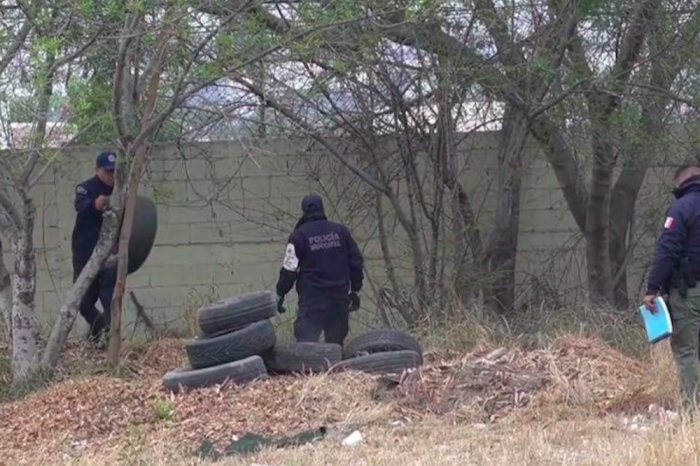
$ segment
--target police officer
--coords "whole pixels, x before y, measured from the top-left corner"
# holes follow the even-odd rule
[[[72,247],[74,278],[75,281],[87,263],[97,243],[103,220],[103,211],[108,207],[114,184],[114,174],[116,159],[116,153],[107,151],[99,154],[96,160],[96,174],[76,187],[74,206],[77,214],[72,236]],[[90,327],[90,338],[105,347],[111,316],[111,302],[116,280],[116,266],[100,271],[82,299],[79,311]],[[99,298],[105,313],[100,313],[95,306]]]
[[[295,283],[298,295],[298,311],[294,326],[295,339],[300,342],[317,342],[322,332],[327,343],[342,344],[349,331],[349,313],[358,309],[361,303],[357,293],[361,290],[363,279],[363,257],[355,241],[346,227],[328,220],[325,214],[322,198],[316,195],[308,195],[302,201],[303,215],[289,238],[277,286],[279,312],[284,313],[284,297],[291,290]]]
[[[647,290],[643,302],[652,311],[656,311],[653,300],[663,292],[668,292],[673,328],[671,347],[679,374],[685,408],[695,408],[700,400],[700,287],[695,287],[695,281],[700,275],[700,167],[693,164],[681,166],[675,173],[673,193],[676,199],[667,212],[662,232],[658,240],[652,266],[648,278]]]

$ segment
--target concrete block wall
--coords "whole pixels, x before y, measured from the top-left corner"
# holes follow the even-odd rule
[[[181,146],[164,144],[153,149],[142,191],[156,200],[159,211],[159,228],[154,249],[143,269],[129,277],[129,288],[157,323],[183,327],[187,324],[187,314],[203,302],[220,297],[262,289],[274,289],[286,239],[298,218],[301,198],[309,192],[330,193],[327,209],[334,219],[349,222],[366,255],[368,274],[380,284],[386,279],[376,234],[376,219],[371,215],[357,215],[344,192],[366,190],[356,178],[338,169],[334,159],[317,148],[308,149],[308,141],[273,140],[264,142],[218,142]],[[525,159],[527,163],[523,189],[517,274],[519,286],[526,292],[534,277],[555,286],[580,290],[585,282],[585,259],[583,239],[570,214],[553,174],[535,145],[529,143]],[[75,184],[93,175],[94,156],[104,147],[78,147],[63,156],[61,163],[43,179],[33,192],[38,214],[35,236],[38,265],[38,315],[41,323],[48,324],[53,320],[72,281],[70,239],[74,221],[73,196]],[[465,139],[460,149],[463,178],[487,234],[494,208],[498,157],[498,133],[478,133]],[[394,218],[388,217],[386,227],[392,230],[392,246],[397,267],[410,267],[409,251]],[[651,171],[643,203],[653,204],[664,191],[662,180],[667,178],[666,170],[660,168]],[[640,270],[630,273],[631,284],[639,280],[648,257],[639,257],[632,265]],[[133,304],[129,302],[126,321],[134,321]]]

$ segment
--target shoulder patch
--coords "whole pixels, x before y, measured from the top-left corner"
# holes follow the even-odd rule
[[[675,223],[674,217],[668,216],[665,221],[664,225],[664,229],[669,230],[671,230],[673,227]]]
[[[295,247],[293,244],[289,243],[287,246],[283,263],[283,268],[288,271],[293,272],[297,272],[299,268],[299,260],[296,254]]]
[[[76,189],[76,194],[84,195],[88,194],[88,191],[82,185],[78,185]]]

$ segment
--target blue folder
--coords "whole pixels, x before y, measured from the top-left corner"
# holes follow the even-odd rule
[[[649,343],[653,344],[661,341],[671,336],[672,332],[672,324],[669,312],[665,302],[662,297],[657,297],[654,302],[656,306],[656,312],[653,313],[647,309],[645,305],[640,306],[639,310],[646,330]]]

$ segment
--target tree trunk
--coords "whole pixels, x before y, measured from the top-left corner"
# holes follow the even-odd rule
[[[5,336],[5,340],[11,347],[12,341],[12,290],[11,277],[5,266],[4,259],[2,255],[2,243],[0,239],[0,313],[2,314]]]
[[[611,272],[613,279],[612,285],[614,294],[613,301],[616,309],[623,310],[628,309],[629,303],[626,269],[628,261],[627,255],[631,253],[628,249],[628,238],[633,219],[636,199],[642,184],[646,170],[646,163],[630,162],[635,165],[625,166],[613,190],[613,197],[611,201],[610,228],[610,252]]]
[[[36,373],[38,368],[37,361],[35,307],[36,277],[35,254],[33,243],[33,232],[35,209],[31,200],[25,197],[23,213],[25,222],[24,227],[13,241],[12,247],[15,260],[15,272],[12,278],[12,329],[13,343],[12,366],[13,379],[15,383],[31,379]]]
[[[486,297],[489,307],[500,313],[512,311],[515,299],[515,270],[518,241],[523,165],[522,157],[529,132],[528,121],[524,113],[507,111],[504,119],[503,136],[503,145],[500,158],[499,195],[494,227],[489,240],[486,269],[489,273],[489,287]]]
[[[394,296],[393,299],[396,309],[409,327],[411,327],[415,324],[415,320],[412,311],[403,301],[390,249],[388,235],[385,224],[382,198],[383,194],[375,191],[375,206],[378,224],[378,232],[380,241],[380,245],[385,266],[388,281],[391,286],[392,292]]]
[[[615,214],[611,213],[611,219],[610,242],[610,251],[611,271],[613,279],[613,302],[616,309],[623,310],[627,309],[629,305],[629,300],[627,283],[626,264],[628,251],[627,238],[631,222],[625,219],[621,220],[615,220]]]
[[[127,189],[121,228],[119,234],[119,238],[117,258],[117,278],[111,308],[111,316],[110,337],[108,353],[108,362],[116,365],[119,361],[119,355],[121,344],[121,319],[123,299],[125,294],[128,268],[128,248],[133,225],[136,197],[142,174],[145,168],[145,159],[148,148],[145,144],[138,148],[133,169],[130,175]]]
[[[632,253],[628,248],[627,242],[633,219],[635,204],[647,171],[649,157],[644,157],[645,153],[653,153],[663,149],[658,142],[664,140],[665,116],[666,109],[670,101],[669,92],[679,73],[683,56],[682,49],[679,45],[676,49],[666,54],[663,60],[656,60],[652,65],[650,80],[650,89],[646,92],[642,101],[641,134],[636,138],[614,188],[611,203],[610,224],[611,222],[610,252],[614,291],[614,302],[617,309],[623,310],[628,309],[629,305],[626,270],[628,260],[627,255]],[[700,14],[696,14],[695,20],[689,20],[680,36],[679,40],[684,41],[687,34],[697,35],[697,25],[700,20]],[[665,45],[653,44],[652,49],[656,50]]]
[[[47,345],[42,356],[42,368],[51,370],[55,367],[78,313],[80,301],[98,274],[102,264],[106,261],[111,251],[116,239],[118,228],[118,214],[112,210],[106,210],[104,216],[103,224],[97,244],[90,259],[73,285],[68,292],[65,300],[59,312],[58,318],[52,329]]]
[[[140,181],[145,169],[145,162],[149,147],[148,140],[159,130],[160,125],[152,125],[163,71],[168,53],[169,40],[175,32],[175,23],[169,23],[173,16],[180,7],[169,7],[165,12],[164,22],[168,25],[160,31],[157,41],[156,50],[148,67],[152,74],[146,73],[143,77],[148,83],[146,90],[140,133],[133,140],[125,127],[122,115],[118,112],[114,119],[124,149],[119,160],[115,185],[118,195],[118,210],[122,212],[117,257],[117,278],[111,308],[111,316],[108,361],[115,366],[118,362],[121,345],[121,322],[122,306],[125,294],[128,270],[128,250],[133,224],[136,197]],[[123,67],[127,61],[130,39],[126,39],[120,47],[120,56],[114,81],[129,84],[129,78]],[[116,84],[114,97],[115,109],[121,109],[121,102],[126,97]],[[128,178],[128,184],[124,192],[127,162],[132,153],[134,157],[134,163]],[[138,24],[138,15],[134,15],[133,28]]]
[[[592,303],[599,306],[612,305],[614,301],[613,297],[612,274],[610,255],[610,221],[611,197],[613,186],[613,176],[615,164],[614,148],[612,144],[612,138],[611,117],[612,111],[609,107],[599,103],[599,99],[606,99],[607,94],[593,99],[589,105],[591,114],[592,132],[593,161],[586,214],[586,225],[585,232],[586,242],[587,272],[589,296]]]
[[[452,116],[452,104],[446,93],[441,100],[441,108],[438,116],[436,165],[442,175],[442,183],[447,188],[449,195],[450,208],[452,213],[452,233],[454,246],[452,283],[457,297],[462,304],[468,304],[476,298],[475,294],[479,287],[474,285],[474,277],[479,275],[470,269],[470,250],[471,252],[471,265],[481,266],[483,247],[480,233],[468,194],[464,189],[459,179],[460,170],[453,137],[454,127]]]

